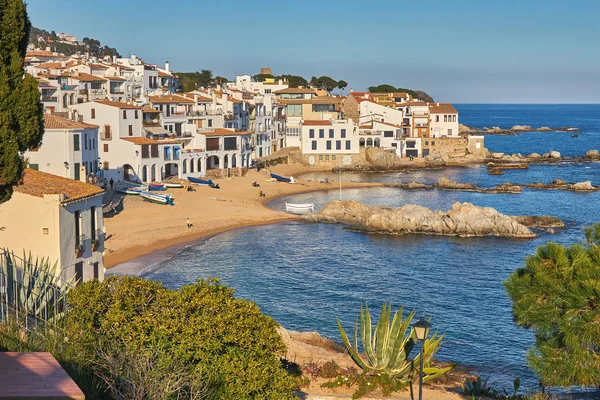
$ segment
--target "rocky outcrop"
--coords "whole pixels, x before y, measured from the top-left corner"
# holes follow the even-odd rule
[[[582,182],[576,183],[572,185],[572,190],[577,191],[590,191],[597,190],[597,188],[592,185],[590,181],[586,181]]]
[[[520,186],[512,184],[508,182],[498,186],[490,188],[478,188],[475,184],[467,182],[468,183],[459,183],[441,176],[436,184],[427,184],[416,182],[388,184],[384,186],[395,187],[410,190],[431,190],[435,189],[484,193],[494,194],[503,193],[522,193],[522,190]]]
[[[555,159],[560,159],[561,157],[561,153],[557,151],[552,151],[550,154],[550,158]]]
[[[367,162],[373,165],[385,167],[393,166],[397,160],[397,156],[395,153],[385,152],[382,148],[376,147],[371,147],[365,150],[365,157]]]
[[[515,186],[524,187],[534,189],[559,190],[569,190],[583,192],[597,191],[600,190],[600,187],[592,185],[590,181],[581,182],[577,183],[569,183],[564,180],[559,179],[555,179],[550,183],[537,182],[529,184],[520,184]]]
[[[510,128],[502,128],[497,126],[480,128],[470,127],[463,125],[459,125],[459,132],[469,134],[491,134],[510,135],[528,132],[578,132],[582,130],[572,127],[549,127],[545,126],[536,128],[526,125],[515,125]]]
[[[600,154],[598,150],[590,150],[585,153],[586,158],[593,159],[593,160],[600,159]]]
[[[559,228],[561,229],[565,227],[564,222],[560,219],[555,217],[547,216],[518,216],[514,217],[516,221],[528,227],[533,228],[545,229],[552,228]]]
[[[527,157],[534,160],[540,159],[543,157],[538,153],[532,153]]]
[[[396,209],[390,209],[366,205],[355,201],[334,201],[327,204],[320,213],[314,213],[304,220],[318,221],[323,217],[329,220],[333,218],[338,221],[351,224],[350,229],[364,232],[400,235],[410,233],[416,233],[434,235],[443,235],[464,237],[489,236],[516,238],[533,238],[537,235],[513,217],[501,213],[492,208],[476,206],[470,203],[454,203],[450,211],[433,211],[425,207],[416,205],[406,205]]]
[[[441,189],[456,190],[473,190],[477,189],[476,185],[469,183],[458,183],[449,179],[445,177],[439,177],[437,184],[437,188]]]

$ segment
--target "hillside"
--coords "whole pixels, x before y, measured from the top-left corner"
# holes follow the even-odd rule
[[[368,88],[369,92],[376,93],[385,93],[404,92],[410,94],[414,98],[420,100],[433,103],[434,99],[430,95],[423,91],[419,90],[414,90],[403,88],[397,88],[391,85],[387,84],[384,84],[376,86],[372,86]]]
[[[44,49],[49,46],[52,51],[62,53],[68,56],[73,54],[90,52],[88,53],[93,56],[101,58],[108,56],[120,56],[116,48],[112,48],[107,45],[102,45],[100,41],[86,37],[77,42],[69,42],[61,40],[54,30],[50,32],[32,26],[29,37],[29,44],[32,44],[39,48]]]

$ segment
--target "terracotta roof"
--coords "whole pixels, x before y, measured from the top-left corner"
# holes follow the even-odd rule
[[[159,103],[164,104],[168,103],[173,104],[173,103],[177,104],[181,103],[194,104],[194,101],[189,99],[188,98],[176,95],[167,95],[163,96],[149,96],[150,102],[155,103]]]
[[[317,126],[332,125],[330,120],[305,120],[301,122],[302,125],[311,126]]]
[[[410,101],[412,102],[407,102],[398,104],[398,106],[427,106],[429,105],[425,102],[419,101]]]
[[[90,66],[88,67],[95,69],[107,69],[110,67],[100,64],[93,63],[88,65]]]
[[[29,57],[50,57],[65,58],[64,54],[60,53],[61,54],[54,54],[54,53],[50,51],[40,50],[32,50],[26,52],[26,56]]]
[[[72,76],[72,78],[80,81],[91,82],[104,82],[107,80],[104,78],[89,74],[80,72],[77,76]]]
[[[103,190],[97,186],[47,173],[27,168],[24,172],[21,183],[14,187],[14,191],[25,194],[41,198],[45,195],[60,194],[64,194],[67,198],[60,203],[66,203],[103,194]]]
[[[155,145],[166,144],[179,144],[182,142],[178,140],[162,140],[160,141],[146,138],[142,137],[133,137],[131,138],[121,138],[121,140],[124,140],[132,143],[136,145],[152,145],[157,144]]]
[[[60,129],[65,130],[76,129],[95,128],[99,127],[96,125],[75,121],[60,117],[56,115],[45,113],[44,116],[44,129]]]
[[[212,102],[212,98],[203,96],[198,94],[195,95],[198,96],[198,102]],[[183,96],[190,99],[194,99],[195,94],[192,92],[188,93],[185,93]]]
[[[339,104],[343,102],[344,98],[329,96],[320,96],[310,99],[280,99],[278,103],[285,104]]]
[[[149,113],[159,113],[162,111],[153,108],[148,104],[147,104],[142,107],[142,112]]]
[[[251,134],[251,132],[241,131],[241,132],[229,130],[230,129],[220,128],[215,128],[215,130],[211,132],[205,132],[201,133],[202,135],[210,137],[211,136],[222,136],[241,135],[247,135]]]
[[[104,77],[107,79],[111,81],[125,81],[126,79],[122,77],[114,76],[107,76],[109,77]]]
[[[37,68],[46,68],[61,69],[66,68],[59,62],[45,62],[47,63],[42,63],[38,65],[37,64]]]
[[[94,100],[95,103],[97,103],[109,106],[116,107],[122,109],[141,109],[141,107],[130,104],[115,101],[105,100]]]
[[[287,89],[282,89],[274,92],[274,94],[316,94],[316,93],[313,89],[305,88],[285,88]]]
[[[429,105],[430,113],[441,114],[458,114],[458,112],[454,107],[452,104],[446,103],[430,103]]]
[[[158,71],[158,77],[174,77],[171,74],[165,73],[161,71]]]

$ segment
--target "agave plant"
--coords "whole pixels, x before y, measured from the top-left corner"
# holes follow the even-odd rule
[[[57,263],[51,264],[49,260],[45,258],[33,257],[31,253],[27,254],[24,253],[22,258],[15,256],[14,252],[2,251],[0,255],[0,277],[3,288],[3,299],[6,309],[16,316],[21,315],[36,319],[41,319],[47,321],[55,321],[62,316],[65,306],[65,298],[72,282],[61,281],[60,270]]]
[[[373,332],[371,317],[367,303],[360,311],[360,333],[362,345],[366,356],[364,360],[359,354],[358,335],[359,324],[355,323],[353,343],[351,343],[339,320],[337,320],[343,344],[358,367],[362,369],[364,373],[372,373],[387,374],[407,383],[411,382],[420,362],[420,355],[418,354],[411,360],[409,356],[417,341],[414,330],[410,327],[415,314],[414,310],[409,313],[407,317],[403,320],[403,307],[394,313],[390,325],[391,311],[391,305],[383,304],[379,319]],[[435,368],[430,366],[432,358],[439,349],[441,341],[444,335],[438,335],[437,331],[424,342],[424,382],[434,379],[449,371],[452,367],[442,368]]]

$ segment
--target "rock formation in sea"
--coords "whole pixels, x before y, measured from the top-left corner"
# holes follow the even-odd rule
[[[489,236],[530,239],[538,236],[519,220],[519,217],[505,215],[490,207],[481,207],[468,203],[454,203],[451,209],[445,212],[411,204],[394,209],[367,205],[354,201],[332,201],[325,206],[321,212],[304,215],[301,219],[308,222],[323,222],[328,223],[343,222],[349,224],[351,230],[361,231],[370,233],[395,234],[418,233],[422,234],[466,237]]]

